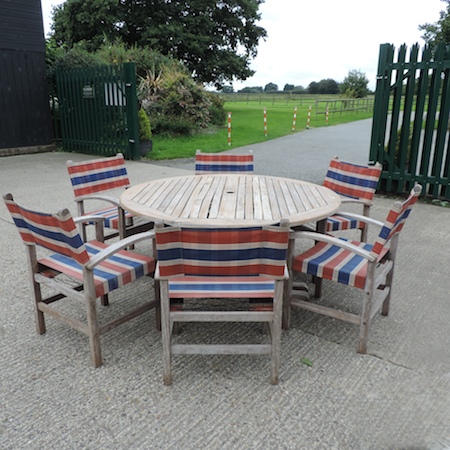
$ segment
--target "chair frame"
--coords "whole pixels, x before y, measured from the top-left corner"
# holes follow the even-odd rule
[[[370,323],[376,313],[381,310],[382,316],[387,316],[389,312],[391,295],[400,228],[389,237],[384,245],[389,241],[389,248],[383,247],[386,251],[382,255],[365,250],[349,241],[344,240],[328,235],[308,231],[292,232],[290,239],[290,246],[288,258],[291,277],[287,285],[283,315],[283,324],[285,328],[289,328],[291,307],[296,307],[347,322],[359,325],[360,329],[357,349],[359,353],[366,353],[369,328]],[[367,273],[365,282],[361,314],[356,314],[309,302],[309,298],[305,298],[304,291],[297,292],[292,279],[292,257],[295,239],[304,238],[333,245],[350,251],[364,258],[367,262]],[[418,197],[422,189],[420,185],[416,185],[405,202],[395,202],[390,212],[400,213],[404,204],[412,197]],[[382,229],[386,223],[360,215],[352,214],[357,219]],[[321,286],[321,278],[314,277],[315,282]],[[316,284],[316,297],[320,297],[321,293]]]
[[[336,156],[331,161],[324,181],[323,186],[328,187],[341,196],[341,201],[342,205],[349,204],[357,204],[362,206],[362,215],[365,217],[370,217],[370,212],[373,201],[375,190],[367,187],[364,190],[364,197],[355,198],[348,193],[348,189],[353,189],[340,180],[336,181],[327,178],[333,164],[346,165],[355,167],[367,172],[378,172],[381,177],[382,165],[378,162],[373,165],[367,165],[367,166],[355,164],[350,162],[342,161]],[[367,242],[368,226],[362,220],[361,222],[366,225],[360,228],[361,234],[361,242]],[[337,213],[334,214],[335,217],[352,217],[340,209]],[[331,223],[328,219],[325,228],[328,232],[333,231],[329,229]],[[345,185],[339,186],[340,181]],[[358,190],[358,185],[354,190]]]
[[[283,276],[274,279],[273,307],[271,311],[189,311],[171,310],[169,284],[171,277],[161,276],[159,262],[158,260],[155,276],[160,289],[163,356],[163,380],[165,385],[172,385],[172,355],[189,354],[201,354],[205,355],[218,354],[224,355],[249,354],[271,354],[271,375],[270,380],[272,384],[277,384],[280,361],[280,356],[284,284],[288,277],[287,265],[285,264]],[[222,345],[200,344],[175,344],[171,342],[174,331],[174,326],[181,322],[259,322],[268,324],[271,338],[271,344],[228,344]],[[156,237],[156,245],[158,251],[158,231],[162,229],[162,224],[158,223],[155,225]],[[283,222],[282,226],[288,234],[287,222]],[[210,298],[228,298],[223,294]],[[265,275],[266,279],[270,277]]]
[[[83,283],[79,283],[75,278],[71,277],[77,284],[71,287],[67,284],[56,279],[58,275],[66,273],[47,266],[38,256],[37,247],[42,245],[31,240],[27,242],[23,241],[27,250],[28,273],[34,302],[37,333],[42,334],[46,333],[45,314],[58,320],[88,336],[90,346],[91,360],[94,367],[102,366],[102,359],[100,339],[101,335],[153,308],[159,308],[159,297],[155,294],[155,299],[149,301],[104,324],[99,324],[96,300],[96,290],[94,280],[94,269],[101,263],[122,250],[141,241],[154,238],[154,231],[149,231],[131,236],[107,246],[89,259],[86,263],[77,263],[82,267]],[[87,320],[85,322],[68,315],[52,307],[51,304],[64,298],[73,299],[85,306]],[[75,231],[77,224],[87,220],[95,222],[98,242],[103,242],[103,218],[99,216],[86,216],[82,218],[73,218],[67,208],[50,215],[66,223],[73,221]],[[12,194],[8,194],[3,197],[9,209],[8,203],[15,202]],[[41,286],[48,288],[54,293],[45,297],[43,297]],[[102,305],[108,305],[107,293],[102,298]],[[75,239],[80,235],[76,234]],[[70,271],[66,275],[70,276]]]
[[[97,210],[86,212],[85,202],[90,201],[98,201],[105,202],[113,207],[117,208],[117,218],[118,224],[117,231],[112,232],[105,236],[105,240],[117,237],[121,239],[134,234],[149,230],[153,228],[153,222],[134,223],[135,217],[125,211],[122,207],[118,198],[114,195],[108,194],[114,189],[122,187],[126,189],[130,186],[130,183],[126,169],[124,157],[122,153],[118,153],[114,156],[84,161],[75,162],[69,159],[66,163],[74,193],[77,206],[77,213],[80,218],[86,215],[98,215],[104,210]],[[110,166],[116,173],[109,178],[105,179],[104,185],[97,179],[97,183],[82,189],[87,192],[78,194],[77,189],[77,178],[83,177],[83,172],[80,170],[85,166],[93,166],[89,171],[91,174],[94,168],[100,171]],[[93,222],[82,221],[80,224],[80,234],[82,235],[83,241],[87,242],[87,236],[86,227]]]

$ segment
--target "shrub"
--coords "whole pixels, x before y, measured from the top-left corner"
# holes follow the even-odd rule
[[[219,123],[223,125],[225,118],[222,100],[205,90],[201,85],[197,84],[187,72],[173,66],[166,66],[158,73],[154,70],[148,70],[146,77],[141,79],[138,96],[142,106],[149,115],[155,133],[162,133],[189,134],[200,128],[204,128],[213,123]]]
[[[149,117],[148,116],[144,109],[140,108],[138,112],[139,132],[140,141],[146,141],[151,139],[152,135]]]

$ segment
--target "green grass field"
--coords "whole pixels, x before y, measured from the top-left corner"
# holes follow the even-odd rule
[[[147,157],[155,160],[193,157],[197,149],[207,152],[218,152],[252,144],[306,130],[309,104],[312,108],[309,128],[327,126],[325,114],[326,107],[325,102],[315,103],[317,99],[284,99],[276,102],[271,98],[260,98],[256,100],[230,101],[225,101],[225,110],[232,113],[231,122],[231,145],[228,145],[228,136],[227,123],[223,126],[190,136],[184,136],[172,138],[158,135],[153,137],[153,150]],[[346,103],[333,100],[330,104],[330,112],[333,108],[341,112],[329,113],[328,126],[360,120],[372,117],[372,110],[351,110],[351,106]],[[264,108],[266,108],[267,126],[267,136],[265,136],[264,125]],[[297,110],[295,131],[292,131],[295,105]]]

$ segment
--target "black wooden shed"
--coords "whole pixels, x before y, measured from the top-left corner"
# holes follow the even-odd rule
[[[26,148],[30,150],[51,144],[52,138],[51,113],[50,115],[48,88],[46,79],[45,46],[41,4],[40,0],[0,0],[0,154],[13,154],[22,153],[21,149]]]

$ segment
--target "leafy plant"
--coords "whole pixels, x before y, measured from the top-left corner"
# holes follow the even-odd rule
[[[180,134],[188,135],[200,129],[208,127],[211,123],[223,125],[225,118],[225,113],[223,109],[223,101],[219,98],[214,98],[185,71],[175,66],[165,65],[159,73],[153,69],[148,71],[146,77],[141,78],[138,95],[140,103],[149,115],[155,133]]]
[[[152,135],[151,127],[149,118],[146,112],[142,108],[138,110],[139,132],[140,141],[146,141],[151,139]]]

